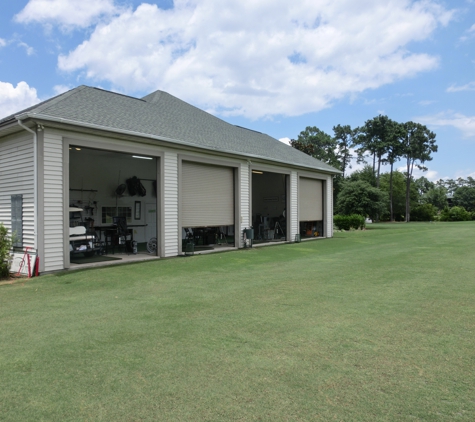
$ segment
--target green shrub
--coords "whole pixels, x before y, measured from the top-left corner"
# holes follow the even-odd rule
[[[340,214],[347,215],[356,214],[368,216],[373,219],[380,215],[385,211],[388,202],[386,194],[379,189],[370,185],[369,183],[362,181],[350,181],[344,181],[341,191],[338,195],[335,210]]]
[[[435,217],[437,213],[437,209],[431,204],[427,203],[425,204],[421,204],[415,207],[411,210],[410,217],[411,221],[431,221],[435,220]]]
[[[0,222],[0,278],[9,276],[9,254],[11,247],[11,239],[8,234],[8,229]]]
[[[451,208],[445,208],[441,213],[440,217],[440,221],[468,221],[472,220],[472,214],[464,209],[463,207],[455,206]]]
[[[334,215],[334,224],[338,229],[342,230],[359,229],[363,229],[365,226],[365,217],[357,214],[353,214],[349,215]]]

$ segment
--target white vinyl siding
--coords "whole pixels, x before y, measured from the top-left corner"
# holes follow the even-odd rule
[[[163,175],[164,173],[163,206],[164,219],[163,237],[164,247],[163,256],[168,257],[178,255],[178,245],[179,241],[178,234],[178,158],[176,153],[166,152],[164,154],[164,166]]]
[[[64,198],[63,167],[63,144],[62,137],[60,136],[45,132],[43,145],[44,165],[42,178],[44,182],[43,191],[43,204],[44,226],[43,224],[44,254],[44,271],[51,271],[64,269]]]
[[[239,247],[244,247],[243,234],[243,228],[250,228],[250,179],[249,175],[250,169],[248,164],[241,164],[240,196],[240,212],[241,218],[240,227],[235,229],[236,236],[239,231]]]
[[[319,180],[301,177],[299,181],[299,221],[319,221],[323,220],[323,182]]]
[[[333,237],[333,180],[332,176],[327,176],[327,179],[325,187],[326,199],[326,212],[325,219],[326,237]]]
[[[23,247],[34,247],[34,238],[35,234],[34,219],[34,155],[33,134],[12,136],[0,141],[0,220],[9,230],[11,235],[11,195],[23,195]]]
[[[292,241],[295,239],[295,235],[299,233],[298,208],[298,175],[296,171],[292,171],[290,175],[290,198],[289,202],[290,206],[290,210],[287,210],[288,218],[290,218],[290,237],[288,237],[288,240]]]
[[[200,227],[223,226],[234,225],[234,180],[233,176],[234,172],[233,168],[210,165],[192,162],[183,161],[182,166],[181,218],[183,227]]]

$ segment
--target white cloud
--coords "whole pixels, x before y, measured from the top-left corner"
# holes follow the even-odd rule
[[[119,11],[114,4],[114,0],[83,0],[79,1],[75,0],[30,0],[23,10],[14,17],[16,21],[22,23],[27,23],[36,22],[44,24],[59,24],[59,26],[64,28],[73,27],[87,27],[96,22],[100,17],[113,15]]]
[[[363,169],[367,164],[366,162],[357,162],[356,158],[355,158],[351,160],[350,164],[345,171],[345,177],[346,177],[357,171],[359,171]]]
[[[438,172],[434,170],[430,170],[430,169],[425,172],[421,172],[420,171],[421,175],[416,177],[420,177],[423,176],[425,177],[429,180],[434,182],[440,179]],[[417,169],[419,173],[419,171],[421,170]]]
[[[25,48],[25,50],[28,56],[30,56],[34,54],[34,48],[23,42],[19,42],[18,45],[19,46]]]
[[[452,178],[455,179],[461,178],[466,179],[469,177],[475,178],[475,171],[466,169],[464,170],[458,170]],[[447,177],[443,179],[448,179],[448,177]]]
[[[451,111],[448,111],[432,115],[417,117],[414,120],[419,122],[425,125],[432,126],[451,126],[461,131],[464,137],[467,138],[475,137],[475,116],[466,116],[462,114]]]
[[[280,138],[279,141],[285,144],[290,145],[290,143],[291,139],[287,137],[283,137],[285,138]]]
[[[5,47],[10,44],[15,44],[19,47],[24,48],[27,55],[30,56],[34,54],[35,52],[34,48],[22,41],[19,41],[15,39],[7,40],[0,38],[0,48]]]
[[[37,96],[37,92],[35,88],[31,87],[25,82],[19,82],[15,88],[11,83],[2,82],[0,80],[0,118],[2,118],[38,103],[41,101]]]
[[[71,89],[72,89],[72,87],[64,85],[55,85],[53,88],[55,95],[59,95]]]
[[[440,179],[440,176],[439,176],[437,171],[428,169],[427,171],[423,171],[419,169],[416,167],[414,167],[412,175],[415,179],[417,179],[421,177],[424,177],[430,181],[434,182]],[[402,166],[396,169],[402,173],[405,173],[407,170],[406,166]]]
[[[475,81],[473,81],[461,86],[452,85],[445,91],[450,92],[471,91],[474,91],[475,89]]]
[[[224,3],[219,0],[175,0],[173,9],[163,10],[154,5],[143,3],[135,10],[124,10],[107,23],[99,24],[88,39],[68,54],[59,57],[59,69],[69,72],[81,71],[86,78],[95,81],[109,81],[115,89],[127,92],[146,92],[162,89],[212,112],[223,115],[242,115],[253,119],[273,115],[299,115],[329,107],[335,100],[437,68],[439,58],[423,53],[410,53],[408,44],[427,39],[439,26],[448,24],[453,14],[431,0],[415,2],[408,0],[367,0],[361,3],[350,0],[303,0],[291,3],[286,0],[229,0]],[[93,2],[105,5],[110,2]],[[72,1],[63,1],[70,6]]]
[[[460,37],[460,41],[464,42],[474,37],[475,35],[475,24],[474,24],[466,31],[467,35],[464,35]]]

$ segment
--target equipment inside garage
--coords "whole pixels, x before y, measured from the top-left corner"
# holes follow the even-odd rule
[[[323,181],[316,179],[300,177],[299,182],[299,230],[301,238],[323,237]]]
[[[234,226],[235,214],[235,168],[188,161],[183,161],[181,168],[181,197],[182,250],[185,254],[190,252],[212,250],[219,248],[235,246]]]
[[[252,171],[252,219],[254,231],[254,239],[253,243],[259,243],[283,241],[287,240],[287,221],[286,217],[288,176],[284,174],[269,172],[256,169]]]
[[[70,234],[69,239],[70,259],[72,263],[88,263],[91,259],[100,260],[99,256],[112,255],[119,253],[149,253],[157,255],[157,158],[75,146],[71,146],[69,150],[69,217]],[[154,245],[154,250],[150,250],[150,245]]]

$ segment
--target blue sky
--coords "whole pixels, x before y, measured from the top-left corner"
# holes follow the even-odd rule
[[[331,134],[333,125],[348,124],[355,127],[382,113],[399,122],[412,120],[425,124],[437,134],[438,151],[425,174],[430,180],[475,176],[475,0],[444,1],[376,0],[258,0],[165,0],[161,1],[85,0],[0,0],[0,118],[82,84],[99,87],[135,96],[142,96],[157,89],[162,89],[229,122],[264,132],[278,139],[295,138],[307,126],[316,126]]]

